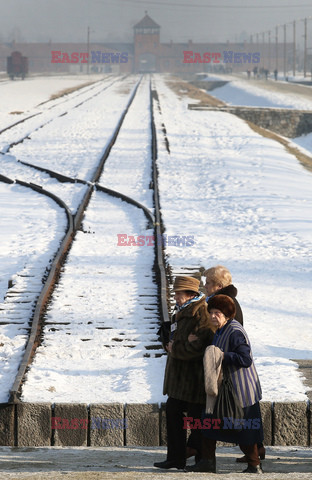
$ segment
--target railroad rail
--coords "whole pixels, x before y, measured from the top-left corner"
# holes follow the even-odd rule
[[[200,290],[205,292],[204,285],[202,280],[202,276],[205,269],[204,267],[200,267],[197,265],[186,265],[182,267],[178,268],[173,268],[170,264],[170,260],[165,257],[165,272],[167,287],[167,302],[170,311],[172,311],[176,302],[175,303],[174,297],[174,293],[172,289],[173,284],[175,276],[193,276],[197,278],[200,282]],[[156,88],[154,84],[152,84],[151,91],[152,98],[154,102],[155,106],[159,113],[160,119],[161,134],[168,156],[171,153],[170,148],[170,143],[168,138],[167,133],[166,127],[162,115],[162,111],[159,96]],[[163,230],[161,233],[164,233],[164,223],[160,220]],[[165,321],[170,321],[167,317]],[[157,157],[157,151],[156,153],[156,159]],[[157,149],[157,146],[154,147]]]
[[[30,115],[4,128],[0,131],[0,135],[5,133],[24,123],[29,126],[29,120],[39,116],[47,117],[36,125],[28,127],[30,129],[16,140],[10,140],[6,147],[0,151],[1,154],[6,154],[15,146],[23,142],[24,140],[29,138],[31,134],[47,125],[57,118],[68,114],[70,109],[77,108],[99,95],[104,91],[113,86],[118,81],[115,79],[108,84],[103,86],[101,82],[95,82],[97,84],[86,87],[76,95],[75,91],[60,102],[56,99],[47,101],[53,103],[47,109]],[[62,104],[66,104],[73,101],[75,102],[70,108],[65,108],[53,115],[49,115],[47,111],[57,107]],[[79,99],[76,103],[74,100],[82,95],[87,95],[83,100]],[[95,92],[92,91],[96,88]]]
[[[138,82],[120,119],[113,135],[103,154],[93,175],[88,181],[72,178],[54,171],[33,165],[27,162],[21,162],[26,165],[43,171],[62,182],[78,182],[87,185],[87,190],[75,214],[71,213],[65,203],[57,196],[38,185],[17,180],[16,183],[32,189],[41,194],[47,195],[60,205],[65,210],[67,218],[67,230],[52,263],[47,276],[44,280],[44,285],[37,301],[31,323],[31,327],[24,354],[10,392],[9,403],[20,403],[21,388],[25,380],[25,375],[34,356],[37,348],[42,339],[43,320],[44,314],[49,303],[61,271],[66,261],[66,257],[70,249],[76,233],[80,226],[94,189],[119,198],[143,210],[148,222],[149,227],[153,226],[155,234],[155,264],[156,276],[159,289],[159,295],[161,315],[161,321],[169,321],[166,270],[162,243],[160,239],[163,231],[160,208],[157,174],[157,143],[156,132],[153,114],[152,88],[150,83],[150,123],[152,143],[152,182],[154,197],[155,216],[148,208],[127,195],[108,188],[98,183],[106,161],[113,146],[116,141],[118,134],[129,109],[137,92],[140,82]],[[13,180],[1,175],[0,180],[11,184]]]
[[[55,101],[58,99],[50,99],[46,101],[39,104],[38,107],[47,104],[52,103],[52,105],[49,105],[48,109],[52,109],[61,104],[59,103],[66,103],[76,97],[84,94],[86,90],[91,91],[102,82],[100,81],[96,81],[91,84],[91,86],[84,86],[76,89],[72,94],[68,95],[64,99],[60,101]],[[26,122],[32,118],[42,114],[42,110],[41,112],[37,112],[27,116],[7,126],[0,130],[0,135],[22,123]],[[93,95],[88,98],[92,99]],[[4,83],[10,83],[9,81]],[[78,89],[78,94],[77,92]]]

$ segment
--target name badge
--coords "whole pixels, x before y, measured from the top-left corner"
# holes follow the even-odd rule
[[[171,324],[171,326],[170,329],[171,327],[171,332],[174,332],[177,328],[177,322],[173,322],[175,323]]]

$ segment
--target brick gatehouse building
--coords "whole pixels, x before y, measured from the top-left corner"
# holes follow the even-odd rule
[[[259,52],[260,61],[258,67],[266,68],[272,72],[278,64],[279,71],[283,71],[284,51],[284,44],[279,44],[277,49],[269,48],[268,44],[262,43],[258,45],[251,43],[208,43],[193,43],[191,39],[186,43],[161,43],[160,27],[145,11],[145,16],[133,26],[134,35],[132,43],[77,43],[22,43],[0,44],[0,71],[5,72],[7,57],[14,51],[19,51],[28,58],[29,68],[30,73],[59,73],[63,72],[76,73],[112,72],[117,73],[156,72],[183,73],[208,72],[212,70],[223,72],[227,70],[237,72],[241,71],[252,70],[254,66],[253,62],[248,62],[247,56]],[[55,51],[71,53],[76,52],[86,52],[87,50],[101,52],[108,58],[112,54],[116,54],[127,53],[127,62],[91,63],[69,63],[65,62],[51,63],[51,52]],[[224,64],[223,60],[224,52],[231,52],[237,57],[235,62]],[[211,62],[207,63],[208,54],[220,54],[219,63],[215,62],[216,57],[211,56]],[[192,58],[193,63],[184,63],[185,56],[184,52],[190,52],[187,58]],[[292,45],[287,43],[287,51],[291,51]],[[276,60],[276,51],[278,56]]]

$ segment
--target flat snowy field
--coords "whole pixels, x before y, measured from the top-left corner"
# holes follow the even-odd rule
[[[188,99],[180,99],[169,89],[163,76],[154,75],[153,83],[158,90],[161,112],[155,107],[155,116],[158,138],[158,160],[161,207],[167,235],[193,236],[194,246],[168,246],[165,252],[175,273],[186,267],[195,268],[224,264],[231,270],[244,315],[245,327],[251,340],[256,364],[262,384],[264,400],[279,401],[308,399],[294,359],[311,359],[312,331],[310,325],[312,306],[311,284],[312,210],[312,175],[278,143],[257,134],[237,117],[221,112],[191,111],[187,109]],[[135,280],[127,277],[130,256],[139,270],[148,259],[147,247],[116,247],[118,232],[136,236],[151,234],[143,218],[128,222],[127,209],[115,201],[105,200],[98,191],[84,222],[84,230],[96,233],[78,237],[69,259],[69,265],[108,266],[112,257],[119,259],[109,275],[103,275],[93,283],[91,277],[79,283],[79,267],[74,275],[69,299],[58,295],[55,306],[65,322],[81,313],[75,327],[76,334],[83,339],[87,322],[95,316],[103,322],[107,318],[120,334],[126,327],[117,318],[125,315],[133,325],[126,333],[136,345],[132,354],[119,358],[117,348],[103,348],[100,337],[93,335],[96,349],[91,351],[87,341],[68,342],[60,343],[60,337],[51,335],[42,346],[31,370],[23,395],[24,401],[107,402],[161,402],[165,357],[143,359],[141,349],[148,334],[140,312],[133,308],[133,297],[138,294],[135,283],[140,287],[144,283],[139,274]],[[41,184],[60,195],[74,212],[84,187],[78,184],[58,184],[45,174],[29,169],[16,161],[21,160],[85,179],[104,147],[128,97],[117,83],[114,91],[103,97],[99,96],[31,135],[31,140],[6,151],[12,139],[8,137],[1,143],[0,174]],[[8,280],[24,270],[43,268],[61,240],[65,222],[64,212],[50,200],[43,202],[41,196],[21,186],[0,183],[0,227],[1,231],[0,272],[0,309],[1,319],[14,318],[10,325],[0,325],[1,401],[6,402],[11,376],[17,367],[22,352],[26,326],[20,313],[10,313],[10,301],[5,297]],[[151,208],[151,199],[148,185],[150,178],[149,133],[139,119],[147,117],[149,97],[143,83],[120,138],[113,150],[101,179],[102,184],[132,196]],[[37,105],[53,91],[69,86],[69,78],[59,79],[53,88],[49,78],[38,78],[1,85],[0,130],[9,124],[10,111],[23,111],[25,115],[38,112]],[[271,93],[254,85],[235,81],[213,93],[228,103],[254,105],[312,109],[312,102],[283,94]],[[106,201],[104,221],[111,222],[111,235],[107,235],[101,224],[94,223],[95,213]],[[165,123],[171,154],[166,151],[161,124]],[[308,137],[295,140],[311,152],[311,143]],[[130,92],[138,78],[133,77],[127,84]],[[47,221],[52,224],[52,234],[46,235]],[[68,363],[62,364],[62,352]]]

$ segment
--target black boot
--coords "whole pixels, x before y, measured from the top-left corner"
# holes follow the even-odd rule
[[[249,464],[248,465],[247,469],[243,470],[242,474],[243,473],[250,473],[259,474],[263,474],[262,466],[261,464],[256,466],[253,466]]]
[[[178,469],[184,469],[185,465],[186,464],[181,464],[173,460],[164,460],[166,461],[159,462],[155,462],[154,465],[155,467],[165,469],[177,468]]]
[[[216,473],[216,459],[201,459],[199,462],[194,465],[188,466],[186,466],[184,470],[187,472],[205,472]]]

